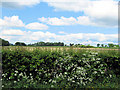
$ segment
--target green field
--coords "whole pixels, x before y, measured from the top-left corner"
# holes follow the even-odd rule
[[[2,78],[3,83],[2,87],[5,88],[120,88],[120,58],[118,49],[114,49],[94,48],[84,48],[64,47],[33,47],[13,46],[9,46],[7,47],[2,47],[2,67],[3,71]]]

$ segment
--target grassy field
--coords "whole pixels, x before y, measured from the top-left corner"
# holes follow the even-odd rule
[[[10,49],[23,48],[28,50],[39,49],[54,49],[52,50],[59,49],[78,49],[91,50],[105,50],[103,51],[108,50],[119,50],[119,48],[96,48],[98,47],[94,48],[83,48],[75,47],[61,46],[4,46],[1,48],[5,49],[9,49],[10,47]]]
[[[5,88],[120,88],[120,59],[119,50],[117,49],[94,48],[85,48],[65,47],[30,47],[24,46],[26,47],[16,46],[10,46],[8,47],[2,47],[2,63],[3,70],[2,79],[3,83],[2,87]]]

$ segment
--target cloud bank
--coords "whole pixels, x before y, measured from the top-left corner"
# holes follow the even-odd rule
[[[2,0],[2,5],[3,7],[12,8],[18,8],[26,6],[29,6],[30,7],[34,5],[40,4],[40,2],[44,2],[48,4],[48,6],[53,7],[56,12],[62,11],[77,12],[83,12],[84,14],[83,18],[82,16],[78,17],[79,22],[77,23],[85,25],[89,24],[87,25],[106,27],[117,27],[118,21],[118,1],[112,0],[92,0],[94,1],[90,0],[28,0],[30,1],[26,0]],[[55,17],[56,18],[48,18],[47,23],[53,25],[70,25],[74,23],[74,21],[72,17],[68,18],[62,17],[59,19]],[[84,23],[80,23],[81,19],[85,19]],[[58,21],[58,23],[54,24],[54,22],[55,22]]]
[[[10,29],[6,30],[2,30],[1,33],[2,38],[3,38],[10,41],[10,42],[15,43],[17,41],[23,41],[27,43],[28,43],[32,42],[31,43],[39,41],[52,42],[63,42],[67,44],[72,43],[88,44],[95,45],[98,43],[108,44],[109,43],[117,43],[118,41],[118,34],[111,34],[95,33],[77,33],[71,34],[73,33],[69,34],[57,35],[58,34],[48,32],[47,30],[46,32],[38,31],[37,32],[25,31],[13,29],[8,30]]]
[[[36,22],[30,23],[26,25],[25,26],[25,22],[24,24],[23,21],[19,19],[19,16],[15,16],[9,17],[4,16],[4,19],[0,19],[0,26],[3,27],[7,28],[18,27],[23,27],[27,29],[36,30],[47,30],[48,28],[48,26],[41,23]]]

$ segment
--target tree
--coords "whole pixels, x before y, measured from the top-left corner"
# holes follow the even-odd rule
[[[84,47],[89,48],[94,48],[94,46],[91,46],[89,43],[88,45]]]
[[[97,44],[97,47],[101,46],[99,45],[101,44]]]
[[[71,44],[70,42],[70,46],[73,46],[75,44]]]
[[[26,44],[25,43],[21,43],[21,46],[26,46]]]
[[[101,44],[101,47],[104,47],[104,44]]]
[[[115,45],[115,46],[119,48],[119,45]]]
[[[82,48],[86,48],[86,46],[84,45],[79,46]]]
[[[16,42],[15,45],[18,46],[25,46],[27,45],[23,42]]]
[[[109,47],[114,47],[114,44],[110,43],[112,44],[108,44]]]
[[[0,45],[5,46],[9,46],[11,44],[9,42],[5,40],[0,38]]]
[[[107,47],[107,45],[104,46]]]

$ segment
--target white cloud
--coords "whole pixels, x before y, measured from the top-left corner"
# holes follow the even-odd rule
[[[1,0],[2,5],[1,3],[2,7],[13,8],[21,8],[25,6],[31,6],[36,5],[40,3],[40,0]]]
[[[4,16],[4,19],[0,19],[0,26],[5,27],[24,27],[25,25],[19,18],[19,16],[15,16],[9,17]]]
[[[3,35],[24,35],[24,31],[14,29],[10,29],[8,30],[2,30],[1,33]]]
[[[118,1],[110,0],[93,0],[95,1],[87,0],[43,0],[43,1],[48,3],[48,5],[54,7],[54,10],[57,11],[69,11],[80,12],[84,12],[84,15],[88,17],[88,18],[91,23],[97,23],[97,26],[108,27],[117,27],[118,13]]]
[[[16,30],[3,30],[2,34],[3,33],[1,38],[7,39],[8,41],[8,38],[10,42],[15,43],[17,41],[23,41],[27,43],[31,43],[41,41],[43,41],[48,42],[46,41],[53,42],[63,42],[67,44],[72,43],[88,44],[95,45],[98,43],[104,43],[102,44],[113,43],[117,43],[118,41],[118,34],[111,34],[95,33],[80,33],[68,34],[58,35],[54,33],[46,32],[39,31],[35,32],[28,31]]]
[[[102,21],[99,22],[98,20],[98,23],[90,18],[91,17],[85,16],[80,16],[76,18],[72,17],[67,18],[62,16],[63,17],[57,18],[58,17],[49,18],[51,17],[45,18],[46,17],[38,18],[38,19],[40,22],[45,23],[51,25],[63,26],[66,25],[79,25],[77,24],[81,25],[85,25],[96,26],[101,27],[99,26],[106,27],[118,27],[115,25],[116,26],[112,25],[110,25],[110,26],[105,24],[105,23],[100,22]],[[110,21],[109,23],[111,23]]]
[[[32,22],[34,23],[30,23],[25,26],[27,29],[38,30],[44,30],[48,29],[48,26],[44,25],[44,24],[36,22]]]
[[[97,26],[97,23],[92,22],[88,16],[80,16],[78,17],[77,18],[77,23],[81,25],[90,25]]]
[[[1,27],[6,29],[10,27],[23,27],[28,29],[39,30],[44,30],[48,29],[48,26],[41,23],[36,22],[30,23],[26,25],[24,24],[22,20],[19,19],[19,16],[14,16],[10,17],[4,16],[4,18],[2,19],[0,19],[0,25]]]
[[[43,2],[47,2],[49,6],[50,6],[54,7],[55,11],[63,10],[66,11],[76,11],[74,12],[82,11],[86,8],[87,8],[90,3],[90,0],[43,0]]]
[[[84,13],[85,21],[83,20],[82,24],[81,22],[78,23],[83,25],[86,24],[95,26],[108,27],[117,27],[118,25],[117,26],[118,20],[118,1],[112,0],[28,0],[30,1],[26,0],[2,0],[2,5],[5,7],[17,8],[17,7],[19,8],[25,6],[31,6],[39,4],[40,2],[44,2],[48,3],[49,6],[54,7],[54,10],[57,11],[69,11],[78,12],[82,12]],[[75,21],[76,20],[72,20],[75,18],[69,18],[61,17],[60,19],[55,17],[56,18],[47,18],[48,24],[53,25],[73,25]],[[44,18],[41,19],[44,21]],[[84,18],[80,16],[82,19]]]
[[[96,1],[90,2],[93,4],[91,5],[86,9],[84,11],[85,14],[89,16],[92,21],[97,23],[103,26],[112,26],[117,27],[118,19],[118,2],[116,1],[111,0],[107,1],[99,0],[101,1]]]
[[[50,17],[46,18],[42,17],[43,18],[38,18],[39,21],[52,25],[73,25],[76,21],[76,19],[72,17],[68,18],[66,18],[62,16],[61,18],[53,17],[55,18],[48,18]]]

